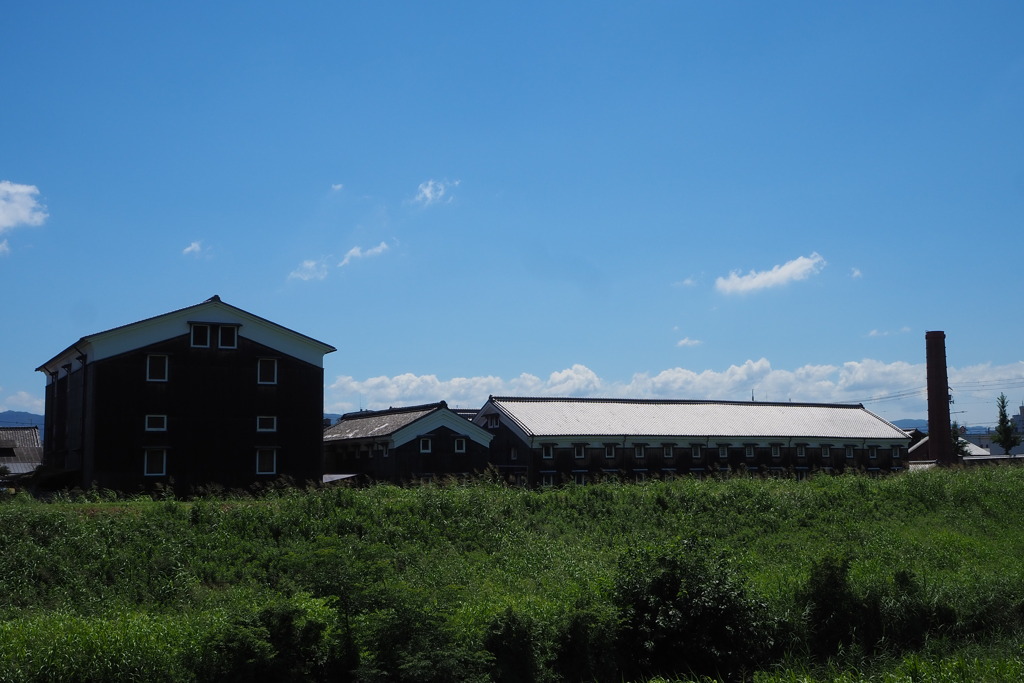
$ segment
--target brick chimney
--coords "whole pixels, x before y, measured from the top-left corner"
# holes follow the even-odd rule
[[[926,342],[929,449],[930,457],[934,457],[938,465],[950,465],[957,463],[957,456],[953,449],[950,414],[950,396],[948,383],[945,335],[944,331],[927,331],[925,336]]]

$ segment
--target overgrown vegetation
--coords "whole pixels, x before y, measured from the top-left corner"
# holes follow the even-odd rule
[[[17,495],[0,506],[0,681],[110,680],[606,681],[673,679],[785,681],[824,680],[995,680],[1024,671],[1024,656],[1014,636],[1024,632],[1024,469],[1009,467],[977,470],[945,470],[874,479],[859,476],[819,477],[806,481],[742,478],[599,485],[530,491],[482,481],[473,484],[268,491],[258,496],[126,499],[95,491],[44,502]]]

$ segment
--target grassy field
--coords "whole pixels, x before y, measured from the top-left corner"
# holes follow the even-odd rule
[[[530,491],[483,482],[434,486],[269,490],[253,495],[193,499],[122,498],[96,491],[42,502],[20,495],[0,503],[0,681],[90,680],[627,681],[651,680],[898,681],[1020,680],[1024,671],[1024,531],[1024,468],[933,471],[875,479],[858,476],[818,477],[805,481],[742,478],[599,485]]]

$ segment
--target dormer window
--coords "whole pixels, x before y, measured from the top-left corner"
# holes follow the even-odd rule
[[[232,325],[223,325],[219,327],[219,332],[218,347],[224,349],[232,349],[237,348],[237,327]]]
[[[206,324],[200,324],[196,323],[191,325],[191,346],[195,348],[210,348],[211,334],[210,325]]]

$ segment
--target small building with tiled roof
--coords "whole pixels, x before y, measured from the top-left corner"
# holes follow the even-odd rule
[[[902,470],[910,438],[904,431],[858,405],[674,400],[490,397],[473,421],[493,434],[491,463],[511,481],[533,485],[588,482],[609,476],[633,481],[683,474],[703,475],[741,470],[768,473],[792,472],[799,477],[815,471],[836,472],[851,470],[878,472]]]
[[[353,474],[366,481],[387,481],[396,483],[464,476],[482,472],[488,465],[491,434],[442,402],[372,411],[366,410],[345,414],[323,433],[326,478],[334,478],[338,475]]]
[[[40,442],[38,426],[29,427],[0,427],[0,467],[5,468],[0,475],[0,482],[11,483],[24,478],[33,473],[42,464],[43,450]]]
[[[46,375],[44,460],[57,485],[107,488],[129,492],[162,484],[185,490],[211,485],[238,489],[284,476],[300,482],[322,479],[323,355],[336,350],[331,346],[226,303],[216,295],[202,303],[83,337],[37,368]]]

